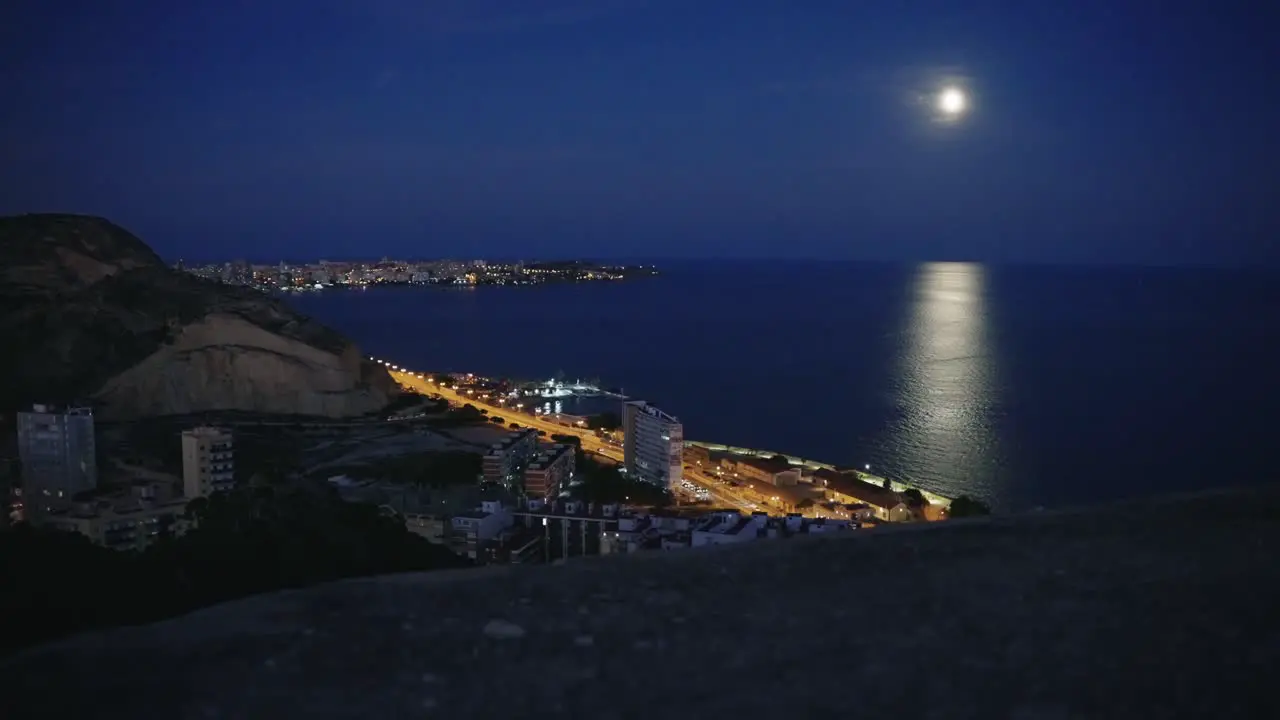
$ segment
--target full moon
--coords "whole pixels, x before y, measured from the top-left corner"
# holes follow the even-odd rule
[[[956,88],[947,88],[941,92],[938,98],[938,108],[945,114],[949,116],[956,116],[963,112],[966,106],[966,98],[963,92]]]

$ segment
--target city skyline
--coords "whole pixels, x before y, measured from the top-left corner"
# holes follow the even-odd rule
[[[374,243],[382,254],[521,256],[628,258],[805,258],[898,261],[961,260],[1009,263],[1274,264],[1280,218],[1265,189],[1280,184],[1280,156],[1269,129],[1280,124],[1280,102],[1264,92],[1270,61],[1262,6],[1151,8],[1142,2],[1054,5],[999,2],[976,11],[969,3],[763,3],[568,0],[417,3],[410,0],[289,2],[271,5],[143,2],[124,11],[63,1],[20,5],[1,32],[10,52],[0,69],[11,90],[0,174],[0,212],[60,211],[102,215],[130,228],[170,259],[211,247],[226,255],[355,255]]]

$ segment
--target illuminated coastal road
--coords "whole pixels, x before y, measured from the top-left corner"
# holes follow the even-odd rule
[[[549,436],[553,434],[571,435],[580,439],[583,451],[608,458],[619,463],[623,462],[623,449],[598,437],[594,431],[583,427],[569,426],[546,420],[510,405],[505,398],[498,399],[472,391],[458,390],[434,382],[429,374],[413,372],[387,364],[388,370],[394,380],[407,389],[426,395],[437,394],[454,406],[469,404],[502,418],[504,428],[511,423],[545,432]],[[682,476],[696,487],[706,489],[714,505],[739,510],[746,513],[757,511],[780,513],[784,511],[763,497],[753,497],[746,492],[737,492],[712,476],[686,471]],[[809,517],[835,517],[819,507],[807,509],[803,514]],[[674,493],[692,495],[677,485],[671,488]]]
[[[502,418],[504,427],[511,423],[546,432],[548,436],[552,434],[571,435],[580,438],[584,451],[600,455],[618,462],[622,462],[622,449],[599,438],[594,431],[586,428],[567,426],[545,420],[496,400],[464,391],[459,391],[435,383],[428,377],[402,370],[392,369],[389,374],[401,385],[421,394],[438,394],[451,404],[459,406],[469,404]]]

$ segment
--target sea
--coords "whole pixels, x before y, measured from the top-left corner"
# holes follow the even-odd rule
[[[679,416],[690,439],[776,451],[842,466],[854,466],[950,497],[968,493],[1003,511],[1085,505],[1130,498],[1276,481],[1280,396],[1280,276],[1266,272],[1218,269],[1061,267],[936,263],[902,266],[828,262],[723,261],[660,263],[658,276],[628,281],[517,287],[397,287],[363,290],[327,290],[288,296],[294,307],[353,338],[366,353],[415,370],[464,372],[520,379],[592,379]],[[619,401],[594,399],[596,409]]]

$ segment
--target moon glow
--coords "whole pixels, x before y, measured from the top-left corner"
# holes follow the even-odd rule
[[[945,89],[938,95],[937,104],[938,109],[946,116],[953,117],[960,115],[966,109],[967,103],[967,99],[964,93],[958,88],[951,87]]]

